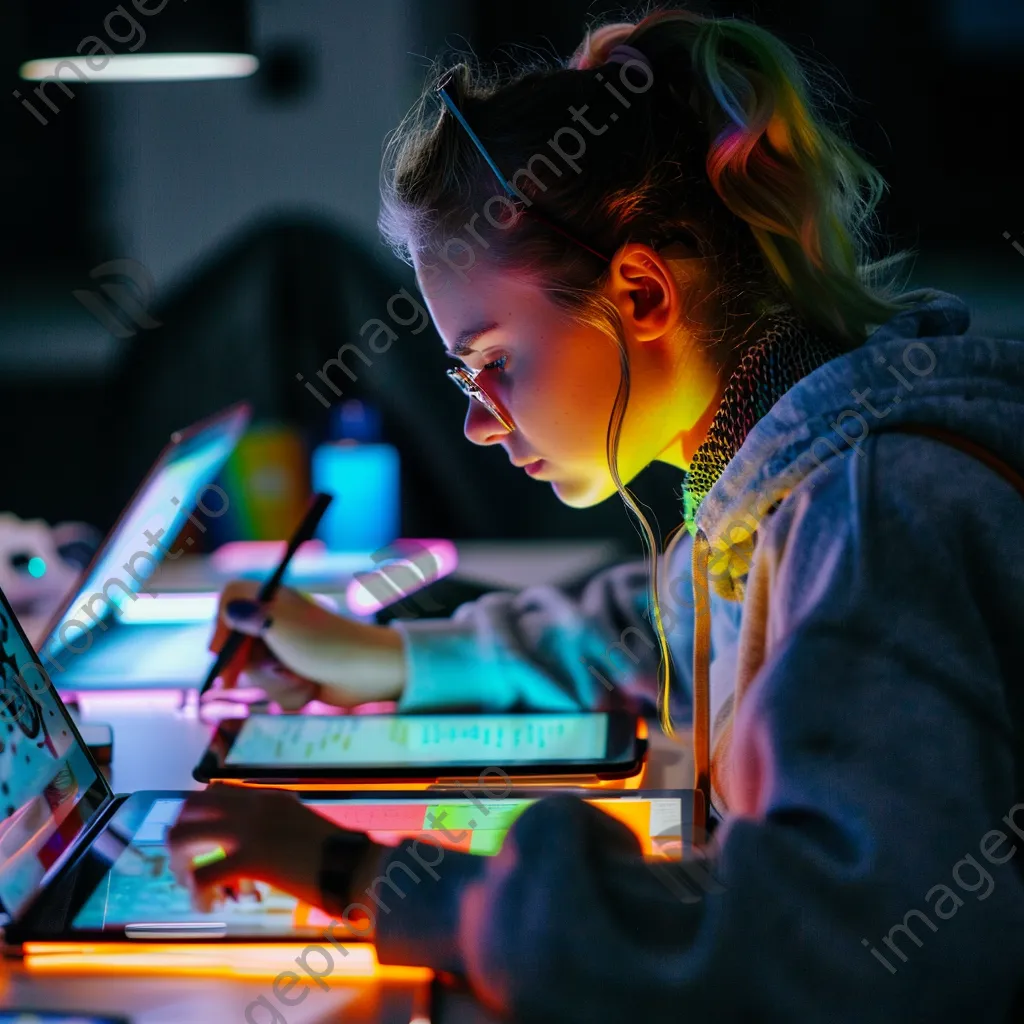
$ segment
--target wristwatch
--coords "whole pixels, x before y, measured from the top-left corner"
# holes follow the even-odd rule
[[[365,872],[361,870],[378,846],[364,833],[344,830],[331,835],[322,844],[321,865],[318,881],[323,910],[340,917],[344,910],[354,902],[362,902],[353,890],[356,883]]]

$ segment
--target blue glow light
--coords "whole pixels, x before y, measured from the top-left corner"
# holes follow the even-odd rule
[[[319,445],[312,455],[312,482],[315,490],[329,492],[336,498],[321,521],[317,534],[331,552],[374,551],[394,541],[400,530],[400,471],[398,451],[389,444],[342,442]]]
[[[29,574],[35,578],[39,578],[43,577],[47,569],[45,561],[39,557],[34,557],[29,560],[26,567]]]

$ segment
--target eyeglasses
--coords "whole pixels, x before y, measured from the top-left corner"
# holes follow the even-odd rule
[[[476,378],[481,371],[476,371],[462,367],[457,367],[446,371],[447,376],[455,382],[466,396],[483,404],[488,411],[501,425],[506,431],[511,432],[515,429],[513,421],[498,400],[486,391],[482,384]]]

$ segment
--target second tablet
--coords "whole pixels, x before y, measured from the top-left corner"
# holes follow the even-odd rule
[[[222,722],[193,774],[198,781],[231,780],[268,784],[405,782],[426,783],[475,777],[492,768],[510,777],[536,781],[540,777],[557,777],[573,785],[588,777],[594,781],[627,779],[641,772],[647,744],[636,717],[622,712],[532,713],[513,714],[315,715],[256,715]]]

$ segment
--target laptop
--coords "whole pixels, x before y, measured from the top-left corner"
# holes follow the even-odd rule
[[[49,674],[61,691],[68,693],[81,689],[197,684],[214,658],[207,649],[209,623],[118,629],[114,621],[124,607],[133,603],[153,572],[165,558],[177,559],[188,547],[175,548],[175,540],[188,519],[204,530],[227,509],[228,496],[213,483],[252,419],[250,406],[242,402],[173,434],[84,571],[79,582],[48,624],[38,649]]]
[[[31,647],[5,596],[0,592],[0,920],[6,952],[29,955],[72,950],[87,952],[136,944],[197,944],[305,943],[340,935],[357,942],[363,921],[353,930],[290,895],[260,883],[204,913],[193,911],[188,891],[173,877],[164,837],[189,793],[168,791],[114,795]],[[300,800],[343,827],[364,831],[388,846],[405,838],[435,838],[437,853],[444,847],[487,855],[496,855],[513,820],[545,792],[511,787],[489,775],[479,790],[439,787],[432,791],[298,792]],[[577,795],[624,821],[639,838],[644,852],[661,861],[680,860],[685,854],[692,802],[681,791],[578,791]],[[410,870],[422,880],[427,866],[410,863]],[[426,865],[438,866],[433,852]]]

